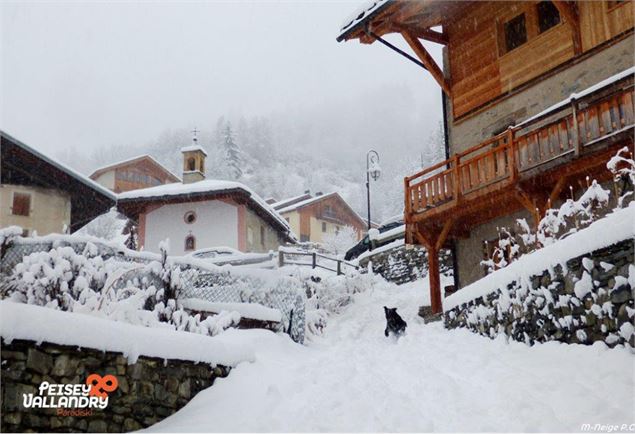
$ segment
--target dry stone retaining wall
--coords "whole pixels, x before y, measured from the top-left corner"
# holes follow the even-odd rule
[[[122,354],[48,343],[37,344],[31,341],[15,340],[10,343],[2,340],[1,348],[2,402],[1,432],[126,432],[148,427],[174,413],[186,404],[200,391],[212,385],[216,378],[228,376],[229,367],[177,360],[166,360],[141,356],[132,365]],[[93,372],[103,376],[109,374],[116,376],[119,386],[109,397],[108,405],[104,410],[92,409],[92,414],[85,416],[57,416],[57,409],[41,409],[23,408],[23,393],[38,394],[38,388],[43,380],[53,384],[70,384],[85,383],[87,376]]]
[[[610,348],[621,343],[635,347],[635,336],[633,324],[635,314],[633,281],[635,277],[634,239],[629,239],[613,245],[567,261],[564,267],[559,265],[538,275],[531,276],[527,282],[522,279],[508,283],[506,291],[497,290],[489,294],[453,308],[444,313],[444,321],[447,328],[465,327],[479,334],[493,338],[501,334],[505,334],[515,340],[530,344],[553,340],[571,343],[591,344],[597,341],[605,342]]]

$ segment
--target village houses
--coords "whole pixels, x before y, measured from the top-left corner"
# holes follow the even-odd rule
[[[0,195],[0,227],[19,226],[23,231],[23,236],[44,235],[52,233],[69,233],[73,232],[103,213],[107,212],[116,202],[116,195],[100,185],[3,131],[0,131],[1,140]]]
[[[308,190],[304,194],[278,201],[268,200],[273,208],[284,217],[291,227],[294,233],[299,236],[300,241],[307,242],[321,243],[325,240],[325,236],[337,234],[343,228],[348,226],[354,229],[358,240],[361,238],[366,228],[366,223],[346,202],[337,192],[326,194],[318,191],[313,197]]]
[[[405,174],[405,202],[406,242],[425,246],[429,253],[432,311],[441,312],[438,252],[442,247],[453,250],[455,287],[461,288],[481,278],[487,271],[480,263],[489,258],[499,238],[499,227],[513,227],[517,219],[524,219],[535,228],[547,209],[587,187],[587,177],[606,183],[611,175],[606,166],[608,159],[624,146],[633,147],[633,78],[634,72],[633,1],[573,2],[569,1],[477,2],[380,0],[372,3],[354,15],[341,30],[337,41],[359,40],[363,45],[379,42],[426,70],[442,89],[445,139],[446,160],[414,174]],[[443,44],[443,65],[438,65],[420,40]],[[403,38],[417,58],[410,56],[383,38],[393,33]]]
[[[101,185],[117,193],[171,183],[179,182],[182,180],[150,155],[145,154],[131,158],[96,169],[89,177]]]
[[[123,192],[118,195],[118,208],[127,217],[138,223],[138,243],[140,248],[154,252],[158,251],[160,242],[170,239],[170,253],[177,255],[183,255],[203,248],[216,247],[228,247],[244,252],[267,252],[287,243],[296,241],[287,222],[259,196],[248,187],[238,182],[205,179],[205,164],[206,152],[198,143],[195,135],[191,145],[181,149],[183,160],[183,182],[173,183]]]

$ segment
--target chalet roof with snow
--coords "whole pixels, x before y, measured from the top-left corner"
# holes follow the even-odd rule
[[[311,194],[307,192],[303,194],[272,203],[271,205],[275,210],[279,210],[290,206],[306,200],[312,198]]]
[[[118,205],[124,214],[134,218],[144,209],[147,204],[159,202],[164,203],[179,203],[193,201],[225,199],[230,199],[245,205],[259,216],[269,223],[289,241],[296,241],[286,220],[250,188],[239,182],[219,180],[205,180],[191,183],[175,183],[124,192],[118,195]]]
[[[282,206],[275,208],[281,214],[300,210],[301,209],[315,204],[328,199],[333,199],[337,200],[353,219],[364,225],[364,219],[348,205],[348,203],[343,199],[339,193],[335,192],[317,195],[313,197],[309,194],[303,195],[304,196],[309,196],[305,199],[297,200],[300,196],[279,202]],[[283,204],[287,201],[287,205]]]
[[[96,169],[89,177],[94,180],[101,175],[112,170],[130,165],[136,164],[142,161],[146,161],[146,162],[165,174],[166,178],[173,182],[180,182],[181,179],[149,154],[145,154],[119,161]]]
[[[0,131],[1,142],[0,151],[0,183],[5,184],[25,185],[56,189],[68,193],[71,198],[71,231],[75,231],[94,218],[104,213],[116,204],[116,194],[83,175],[15,138],[4,131]]]

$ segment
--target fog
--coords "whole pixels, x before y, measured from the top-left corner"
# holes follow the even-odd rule
[[[363,2],[127,2],[39,3],[24,1],[1,3],[2,49],[0,125],[3,130],[87,174],[104,162],[111,149],[125,149],[132,153],[146,149],[168,131],[212,130],[219,116],[231,119],[262,117],[270,120],[278,145],[329,160],[346,171],[362,167],[367,149],[377,148],[386,164],[399,158],[419,159],[422,146],[441,118],[440,89],[428,72],[380,44],[363,45],[356,41],[336,43],[340,25]],[[440,57],[440,45],[425,43],[437,61]],[[407,50],[400,36],[386,38]],[[185,144],[174,143],[175,152]]]

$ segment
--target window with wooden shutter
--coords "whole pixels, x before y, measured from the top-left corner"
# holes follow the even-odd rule
[[[13,196],[12,214],[18,216],[30,216],[31,200],[31,195],[27,193],[19,193],[15,192]]]
[[[508,52],[526,43],[527,41],[527,32],[525,18],[525,14],[523,13],[504,23],[505,46],[506,52]]]
[[[560,23],[560,15],[555,5],[550,1],[543,1],[537,4],[538,19],[539,29],[541,33],[547,30]]]

